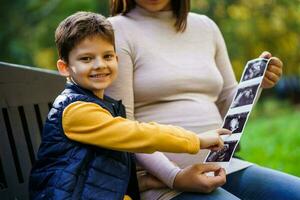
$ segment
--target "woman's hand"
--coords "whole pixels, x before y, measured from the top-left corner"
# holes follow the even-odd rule
[[[279,80],[282,74],[282,69],[283,65],[282,61],[278,58],[276,57],[272,57],[271,53],[265,51],[258,57],[263,58],[270,59],[271,57],[271,61],[269,62],[267,70],[263,79],[262,85],[262,89],[263,87],[265,89],[274,87]]]
[[[176,190],[188,192],[194,192],[209,193],[226,183],[226,174],[224,169],[219,166],[210,164],[194,164],[183,169],[176,175],[173,186]],[[205,174],[209,172],[213,172],[215,176],[208,176]]]
[[[232,133],[230,130],[222,128],[218,129],[206,132],[199,135],[198,135],[200,142],[200,147],[201,149],[205,149],[218,150],[223,148],[224,144],[224,143],[220,135],[228,135]]]
[[[138,183],[139,187],[139,191],[142,192],[147,190],[152,189],[166,188],[167,186],[162,182],[158,179],[152,175],[148,173],[145,171],[138,171],[137,174]]]

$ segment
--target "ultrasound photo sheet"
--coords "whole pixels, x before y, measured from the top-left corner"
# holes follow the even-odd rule
[[[264,75],[268,65],[271,59],[258,58],[253,60],[248,61],[245,67],[232,102],[227,113],[224,118],[222,127],[228,129],[232,131],[232,135],[228,136],[228,135],[221,136],[224,141],[224,146],[222,150],[216,151],[210,151],[207,156],[204,162],[207,163],[216,163],[220,165],[225,167],[230,161],[241,138],[248,119],[253,108],[255,104],[259,97],[262,90],[261,86]]]

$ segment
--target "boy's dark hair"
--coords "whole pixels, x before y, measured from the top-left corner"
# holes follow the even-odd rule
[[[176,19],[174,26],[177,32],[184,32],[186,28],[187,24],[187,19],[188,13],[190,10],[190,0],[171,0],[171,4],[173,13]],[[135,0],[110,0],[110,4],[111,14],[113,16],[120,14],[125,15],[136,6],[136,4]]]
[[[68,57],[71,50],[82,40],[88,37],[97,35],[102,37],[109,42],[115,47],[114,34],[112,26],[108,20],[102,15],[90,12],[76,12],[76,13],[68,17],[61,22],[58,26],[55,32],[55,42],[58,50],[59,58],[68,63]]]

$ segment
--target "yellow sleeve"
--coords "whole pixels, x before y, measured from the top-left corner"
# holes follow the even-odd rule
[[[126,195],[125,195],[123,199],[124,200],[132,200],[130,196]]]
[[[199,139],[195,133],[186,130],[182,128],[169,125],[160,125],[154,122],[148,123],[141,123],[120,117],[114,117],[105,109],[94,103],[77,101],[69,105],[64,109],[62,121],[64,131],[67,137],[72,140],[109,149],[132,152],[147,153],[151,153],[156,151],[182,153],[197,153],[200,147],[200,143]]]

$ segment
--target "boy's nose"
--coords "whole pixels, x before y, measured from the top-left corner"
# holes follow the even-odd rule
[[[104,60],[100,58],[96,59],[93,67],[96,69],[99,68],[105,68],[106,66],[106,64]]]

